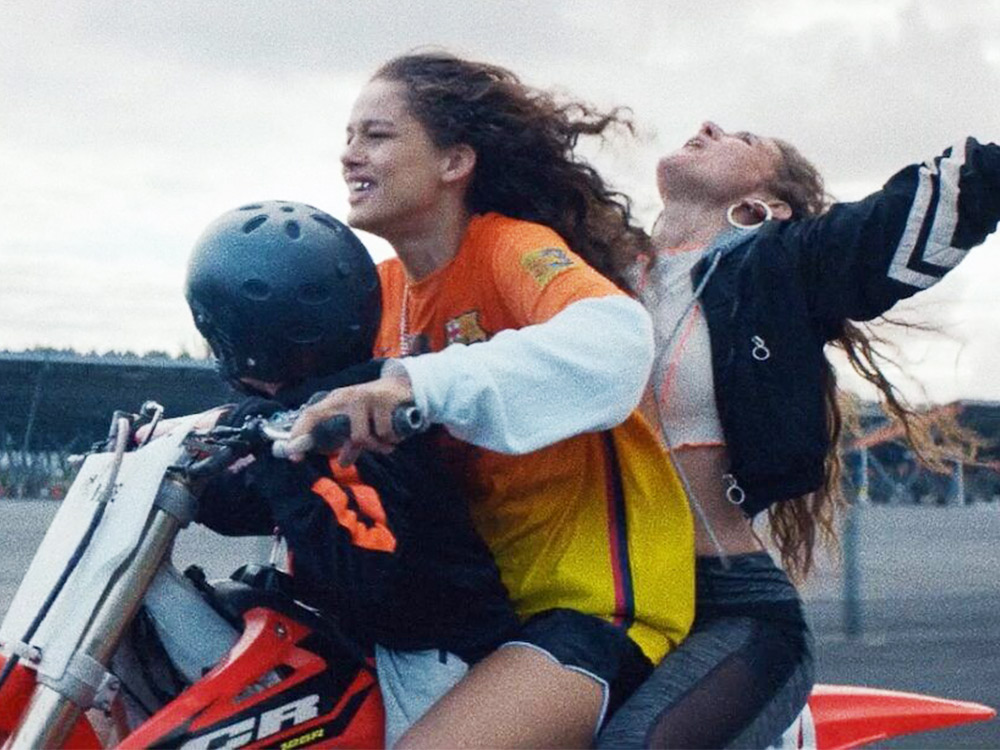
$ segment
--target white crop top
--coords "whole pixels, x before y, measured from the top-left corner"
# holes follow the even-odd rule
[[[691,270],[703,256],[703,250],[658,253],[654,262],[643,258],[629,270],[628,279],[640,301],[644,304],[653,319],[656,350],[656,357],[650,382],[655,398],[661,428],[669,448],[724,445],[724,437],[715,401],[709,331],[701,306],[694,298]]]

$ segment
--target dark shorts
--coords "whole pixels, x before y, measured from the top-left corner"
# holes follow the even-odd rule
[[[805,705],[814,680],[811,638],[795,587],[765,552],[730,556],[727,564],[715,557],[697,558],[697,616],[690,636],[657,667],[653,675],[607,723],[598,739],[597,748],[699,747],[720,748],[767,747],[777,742]]]
[[[617,709],[652,672],[653,666],[637,644],[626,634],[625,629],[597,617],[566,609],[553,609],[536,614],[524,622],[516,638],[502,645],[527,646],[541,651],[566,668],[583,673],[601,684],[604,694],[604,704],[598,726]]]

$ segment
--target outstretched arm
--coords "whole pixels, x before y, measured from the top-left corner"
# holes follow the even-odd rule
[[[965,258],[969,249],[983,242],[995,229],[1000,215],[1000,146],[980,143],[969,137],[932,160],[904,168],[887,182],[883,189],[859,202],[835,204],[828,213],[818,219],[784,223],[775,229],[781,241],[777,261],[787,270],[791,265],[805,281],[814,318],[868,320],[885,312],[896,302],[933,285]]]

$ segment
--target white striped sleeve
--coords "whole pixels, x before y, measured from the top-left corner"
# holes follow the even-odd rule
[[[622,295],[578,300],[543,324],[502,331],[486,342],[469,345],[454,344],[439,352],[389,361],[382,373],[387,376],[404,369],[411,381],[416,402],[432,423],[442,424],[452,435],[467,442],[504,453],[527,453],[579,433],[607,429],[621,423],[638,404],[650,373],[653,357],[652,325],[648,314],[639,302]]]
[[[919,168],[917,187],[903,233],[891,261],[888,273],[889,277],[918,289],[926,289],[938,281],[949,270],[957,265],[969,250],[952,246],[958,219],[958,208],[962,167],[966,161],[967,141],[946,150],[943,155],[925,163]]]

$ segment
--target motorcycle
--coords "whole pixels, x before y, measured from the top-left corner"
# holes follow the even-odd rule
[[[207,480],[264,451],[283,456],[294,412],[249,420],[243,426],[197,429],[198,415],[181,419],[166,435],[150,441],[163,409],[149,402],[136,415],[116,411],[107,442],[88,455],[43,540],[0,627],[0,744],[4,750],[31,748],[180,747],[189,750],[223,748],[382,747],[384,715],[372,658],[338,627],[335,617],[293,599],[289,576],[276,552],[267,565],[244,565],[227,580],[209,582],[198,567],[179,573],[170,560],[176,534],[196,518],[200,494]],[[817,685],[802,715],[780,740],[777,747],[849,748],[899,735],[993,718],[996,711],[986,706],[928,696],[847,686]],[[322,426],[311,438],[316,450],[328,450],[350,430],[342,416]],[[418,428],[420,418],[413,408],[396,413],[397,432],[404,436]],[[146,429],[146,438],[136,440],[140,426]]]

